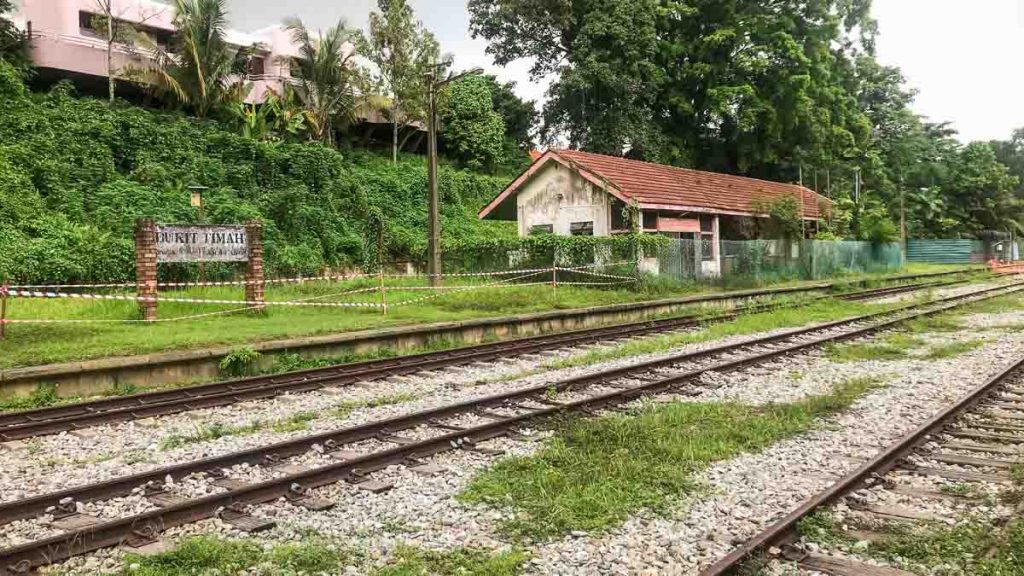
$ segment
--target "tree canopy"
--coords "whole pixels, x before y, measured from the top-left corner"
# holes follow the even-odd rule
[[[543,112],[543,135],[550,141],[564,138],[573,147],[683,166],[791,182],[798,181],[831,195],[850,212],[848,235],[877,239],[898,233],[901,198],[908,209],[908,227],[913,235],[969,235],[984,230],[1007,230],[1023,219],[1014,180],[981,146],[959,144],[944,125],[930,124],[909,109],[915,95],[905,88],[900,70],[879,64],[873,55],[877,26],[871,16],[871,0],[781,0],[770,2],[735,0],[469,0],[472,33],[489,41],[488,51],[500,66],[521,58],[533,59],[533,77],[554,76]],[[852,195],[855,170],[860,172],[864,194]]]

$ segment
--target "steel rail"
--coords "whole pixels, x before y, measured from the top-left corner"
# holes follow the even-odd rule
[[[623,377],[681,363],[727,353],[749,347],[772,343],[875,318],[891,315],[919,305],[909,304],[896,309],[803,327],[736,343],[720,345],[697,351],[687,352],[598,372],[571,377],[559,381],[480,398],[340,430],[331,431],[225,455],[166,467],[86,486],[7,503],[0,503],[0,525],[38,515],[68,498],[83,502],[95,501],[126,494],[136,487],[168,477],[177,480],[195,472],[228,467],[243,463],[262,463],[271,455],[276,459],[303,453],[315,445],[332,445],[355,442],[375,437],[383,429],[394,431],[402,430],[438,419],[545,393],[552,388],[562,391]]]
[[[852,323],[913,308],[946,304],[838,334],[829,335],[740,358],[722,361],[713,365],[574,401],[539,409],[515,406],[528,412],[469,428],[460,429],[437,422],[438,418],[465,412],[467,408],[514,404],[513,400],[529,400],[537,394],[538,388],[485,398],[455,406],[408,415],[405,427],[425,423],[450,432],[425,440],[413,442],[261,483],[230,489],[222,493],[167,506],[137,515],[67,532],[0,551],[0,576],[17,573],[122,542],[131,537],[152,536],[168,528],[210,517],[225,509],[238,510],[240,506],[269,502],[281,497],[299,501],[309,489],[347,479],[360,479],[369,473],[391,465],[408,463],[443,451],[474,447],[478,442],[500,436],[531,421],[560,413],[590,410],[615,405],[646,395],[670,389],[695,380],[705,373],[730,371],[828,343],[853,339],[917,318],[953,309],[972,297],[981,296],[971,302],[1024,290],[1021,282],[919,304],[912,304],[898,309],[792,331],[774,337],[784,339],[814,331],[821,331],[842,323]],[[392,420],[337,431],[338,441],[329,444],[325,434],[317,436],[326,446],[338,448],[344,444],[393,432]],[[589,376],[610,379],[621,377],[623,368]],[[746,347],[766,342],[767,337],[740,344]],[[664,365],[668,358],[645,365]],[[563,381],[563,389],[573,386]]]
[[[948,408],[931,418],[861,466],[809,500],[701,572],[699,576],[716,576],[732,573],[740,568],[744,562],[772,547],[781,545],[795,538],[798,523],[819,508],[833,503],[846,494],[871,485],[881,476],[899,465],[901,461],[930,437],[940,432],[955,419],[974,408],[1008,381],[1024,375],[1024,358],[1020,358],[1001,370],[993,377]]]
[[[328,386],[336,386],[520,355],[556,348],[692,327],[702,323],[728,321],[738,316],[779,308],[778,304],[770,302],[745,306],[713,316],[693,315],[516,339],[459,348],[294,372],[273,376],[256,377],[132,395],[0,415],[0,441],[9,441],[69,431],[102,424],[145,418],[274,397],[282,394],[313,391]],[[839,299],[858,300],[966,282],[955,280],[883,288],[836,295]],[[784,306],[800,305],[807,302],[791,302]],[[807,301],[831,297],[824,295]]]

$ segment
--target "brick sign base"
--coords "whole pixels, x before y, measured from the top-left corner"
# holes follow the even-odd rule
[[[153,219],[141,219],[136,222],[135,239],[135,248],[137,287],[140,308],[144,321],[154,321],[158,318],[157,237],[157,227]],[[248,221],[246,227],[248,246],[248,258],[245,279],[245,298],[255,310],[264,310],[265,286],[263,272],[263,259],[262,226],[258,221]]]

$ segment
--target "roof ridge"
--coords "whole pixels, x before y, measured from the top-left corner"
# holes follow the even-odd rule
[[[696,174],[706,174],[714,176],[732,178],[737,178],[755,182],[761,182],[773,185],[782,186],[787,186],[808,191],[814,194],[821,195],[820,193],[798,183],[782,182],[741,175],[724,173],[676,166],[649,161],[630,158],[608,154],[603,154],[580,150],[556,148],[548,149],[555,153],[565,152],[571,154],[581,154],[591,156],[595,156],[643,164],[658,168],[667,169]]]

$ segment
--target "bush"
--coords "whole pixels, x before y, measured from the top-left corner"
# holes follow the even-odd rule
[[[343,153],[316,143],[255,142],[212,122],[76,96],[70,84],[60,83],[47,94],[30,94],[16,69],[0,62],[0,280],[53,283],[122,281],[134,277],[132,248],[135,219],[148,216],[162,223],[197,223],[201,215],[189,204],[189,185],[208,186],[203,196],[205,221],[214,224],[240,224],[253,219],[263,222],[267,274],[318,273],[325,267],[345,267],[364,261],[362,234],[369,209],[376,208],[389,223],[388,259],[421,260],[425,253],[426,201],[426,167],[422,157],[404,157],[395,165],[387,158],[365,152]],[[515,237],[515,226],[505,222],[479,222],[475,213],[507,184],[508,179],[482,175],[443,166],[439,174],[443,203],[443,236],[468,241]],[[195,265],[161,266],[163,279],[195,278]],[[229,275],[238,267],[208,266],[208,274]]]

